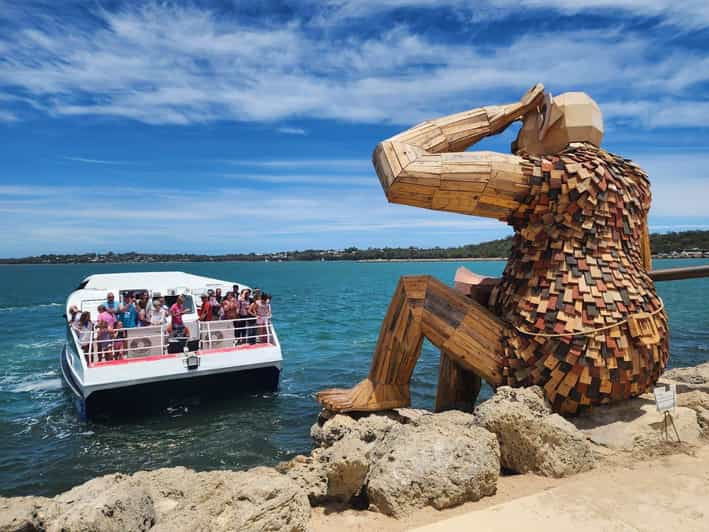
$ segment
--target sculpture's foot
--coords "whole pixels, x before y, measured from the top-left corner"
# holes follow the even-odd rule
[[[370,379],[365,379],[351,389],[328,389],[320,392],[316,395],[317,399],[326,409],[336,412],[366,412],[386,410],[410,406],[410,396],[408,384],[375,384]]]

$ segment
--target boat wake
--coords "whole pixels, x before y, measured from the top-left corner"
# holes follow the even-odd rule
[[[48,308],[55,307],[61,307],[63,304],[55,302],[51,302],[49,303],[44,303],[28,305],[10,306],[0,306],[0,313],[7,312],[12,312],[21,310],[34,309]]]

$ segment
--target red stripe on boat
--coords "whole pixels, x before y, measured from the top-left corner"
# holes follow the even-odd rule
[[[166,354],[162,355],[155,355],[143,357],[130,358],[102,361],[87,364],[89,368],[120,365],[139,362],[155,361],[170,358],[177,358],[178,354]],[[264,347],[273,346],[273,344],[267,343],[263,343],[259,344],[251,344],[234,347],[221,348],[196,351],[196,354],[201,355],[217,354],[226,352],[262,348]],[[181,357],[182,353],[178,353]]]

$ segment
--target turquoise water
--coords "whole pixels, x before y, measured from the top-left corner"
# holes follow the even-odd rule
[[[52,495],[100,474],[179,465],[197,469],[242,468],[273,463],[310,450],[309,429],[319,411],[312,394],[326,386],[349,386],[366,376],[379,325],[400,275],[429,273],[449,283],[460,263],[341,263],[209,263],[149,265],[150,270],[181,270],[257,286],[273,293],[274,322],[283,346],[284,362],[280,392],[205,404],[194,403],[172,406],[159,415],[127,422],[84,423],[78,420],[67,392],[63,389],[57,360],[65,336],[61,315],[65,298],[85,276],[91,273],[146,270],[144,265],[0,266],[0,495],[39,494]],[[709,278],[657,284],[670,315],[672,366],[690,365],[709,360]],[[438,363],[437,351],[426,344],[411,387],[414,406],[425,408],[433,405]],[[481,274],[499,275],[504,262],[476,262],[465,265]],[[705,264],[709,261],[656,260],[655,268]]]

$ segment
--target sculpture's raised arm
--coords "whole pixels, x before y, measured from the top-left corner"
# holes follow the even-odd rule
[[[491,152],[462,152],[468,147],[483,138],[498,133],[536,107],[543,97],[543,86],[536,85],[518,102],[508,105],[484,107],[424,122],[379,144],[373,153],[373,162],[388,199],[392,202],[438,210],[490,217],[504,220],[518,206],[518,201],[528,190],[528,181],[522,170],[524,161],[519,157]]]

